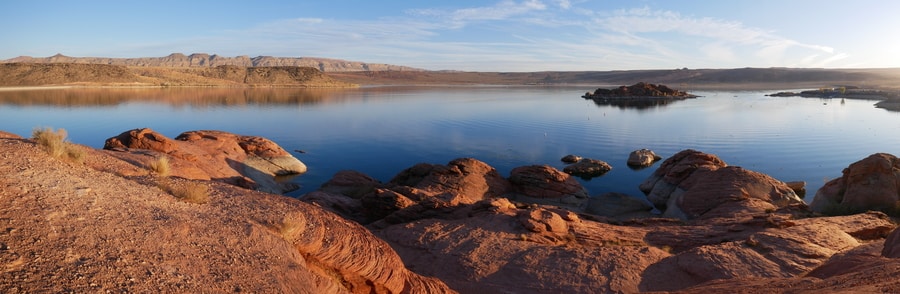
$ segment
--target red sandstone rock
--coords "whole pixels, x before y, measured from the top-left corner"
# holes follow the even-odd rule
[[[0,138],[13,139],[21,139],[22,137],[16,134],[11,133],[3,131],[0,131]]]
[[[729,167],[718,157],[692,150],[680,152],[664,162],[657,171],[641,184],[640,188],[654,205],[662,211],[664,216],[685,219],[699,218],[724,217],[753,211],[760,212],[803,202],[787,185],[766,175],[737,167]]]
[[[794,215],[809,215],[805,205],[783,197],[790,189],[767,176],[736,167],[729,167],[715,156],[699,153],[680,154],[681,164],[668,164],[669,171],[661,173],[660,179],[679,179],[676,189],[681,195],[676,207],[701,217],[684,220],[646,218],[618,221],[543,205],[515,205],[505,198],[489,198],[471,203],[464,202],[478,197],[487,190],[481,181],[465,181],[461,167],[420,164],[404,171],[388,184],[381,184],[363,175],[348,173],[339,177],[308,197],[317,198],[331,189],[330,195],[344,200],[329,202],[333,207],[366,210],[368,206],[384,210],[367,226],[393,246],[409,266],[421,274],[434,275],[461,292],[479,293],[489,284],[493,292],[540,293],[551,291],[575,293],[665,291],[688,289],[723,279],[782,279],[777,283],[787,283],[816,269],[837,254],[884,238],[895,226],[883,212],[847,216],[794,219]],[[572,177],[550,167],[530,166],[515,169],[511,174],[512,190],[520,201],[522,191],[529,191],[535,196],[578,194],[580,185],[566,184]],[[374,201],[368,205],[354,207],[357,200],[349,196],[363,190],[372,191],[360,197]],[[457,196],[462,191],[475,191],[476,197]],[[475,185],[479,189],[466,189],[463,185]],[[580,207],[568,206],[576,212]],[[557,198],[551,205],[559,206]]]
[[[392,184],[411,187],[437,195],[442,194],[452,198],[457,198],[462,203],[473,203],[479,200],[503,196],[510,188],[508,182],[492,167],[483,162],[470,158],[458,158],[445,165],[419,164],[401,172],[389,182]],[[449,201],[452,199],[444,199]]]
[[[275,176],[280,175],[298,174],[306,172],[306,166],[272,141],[260,137],[242,136],[220,131],[195,131],[183,133],[174,140],[166,137],[148,128],[127,131],[106,140],[104,149],[124,150],[134,154],[141,154],[149,150],[161,153],[142,157],[123,154],[115,155],[123,159],[130,158],[137,163],[148,166],[149,162],[160,156],[168,156],[173,170],[172,175],[191,179],[216,180],[247,188],[274,193],[282,193],[297,189],[296,185],[289,183],[282,183],[275,180]]]
[[[844,169],[842,177],[830,181],[817,191],[810,207],[815,211],[830,213],[849,212],[871,210],[889,210],[896,209],[900,203],[900,159],[890,154],[882,153],[877,153],[854,163]]]
[[[625,194],[612,192],[599,195],[590,198],[587,206],[585,210],[586,213],[609,217],[627,219],[635,217],[651,217],[650,211],[654,208],[646,199],[634,197]]]
[[[809,218],[796,220],[782,219],[768,219],[762,223],[745,222],[731,223],[710,223],[683,228],[675,227],[658,227],[650,229],[646,240],[652,244],[670,246],[678,253],[651,266],[644,273],[642,291],[669,291],[687,288],[717,279],[760,278],[787,278],[803,276],[826,262],[835,254],[864,244],[857,239],[860,232],[888,229],[896,226],[883,214],[874,213],[840,217],[820,218]],[[659,237],[670,235],[671,239],[664,240]],[[684,242],[694,243],[684,246]]]
[[[561,161],[568,164],[575,163],[583,159],[582,158],[582,157],[576,155],[570,154],[561,158]]]
[[[554,168],[546,165],[534,165],[514,168],[511,172],[509,179],[515,193],[515,200],[526,202],[555,205],[569,207],[580,210],[586,203],[588,196],[587,192],[583,186],[573,177]]]
[[[644,229],[616,226],[581,220],[571,215],[567,217],[547,207],[518,209],[503,198],[458,207],[448,216],[389,226],[375,232],[394,246],[406,263],[420,274],[432,275],[446,282],[450,287],[463,293],[481,293],[485,291],[503,293],[546,293],[550,292],[569,293],[633,293],[639,291],[640,275],[644,268],[668,256],[667,252],[643,243],[642,238]]]
[[[321,186],[319,190],[325,192],[340,194],[356,199],[360,198],[367,193],[374,191],[375,188],[383,185],[378,181],[369,176],[357,171],[347,170],[337,172],[329,181],[328,181]]]
[[[884,243],[881,253],[882,256],[890,258],[900,258],[900,229],[895,229],[891,234],[887,236],[887,238]]]
[[[164,153],[169,153],[175,151],[178,147],[175,141],[156,132],[148,128],[141,128],[124,132],[117,136],[107,139],[104,145],[104,149],[126,148],[135,149],[143,149],[152,150]]]
[[[640,149],[631,152],[627,160],[627,165],[635,167],[646,167],[651,165],[662,158],[661,156],[655,154],[652,150],[646,149]]]
[[[575,163],[565,167],[563,171],[574,176],[585,178],[591,178],[601,176],[609,171],[613,168],[609,164],[605,162],[600,160],[592,159],[585,158]]]
[[[208,150],[208,153],[224,155],[228,159],[235,160],[245,165],[244,173],[258,172],[274,175],[286,175],[306,173],[307,169],[305,165],[275,143],[265,138],[253,136],[243,136],[225,132],[204,130],[186,132],[179,135],[174,139],[185,142],[189,142],[193,145]]]

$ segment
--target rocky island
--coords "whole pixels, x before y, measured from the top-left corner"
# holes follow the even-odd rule
[[[0,132],[0,261],[0,292],[247,292],[354,293],[481,293],[485,291],[525,293],[628,293],[662,291],[694,293],[828,292],[900,292],[900,231],[897,226],[899,188],[900,158],[880,152],[851,165],[819,191],[811,205],[806,205],[786,183],[767,175],[728,164],[716,155],[686,149],[666,159],[639,187],[646,195],[591,195],[572,176],[547,165],[522,166],[506,177],[481,160],[460,157],[445,164],[422,163],[405,169],[386,183],[355,171],[341,171],[315,191],[298,199],[262,192],[269,178],[279,174],[302,172],[307,168],[266,138],[211,131],[191,131],[170,140],[148,129],[134,129],[109,138],[104,151],[63,142],[60,137],[37,132],[33,139]],[[185,197],[185,189],[199,190],[204,199]]]
[[[793,92],[789,91],[783,92],[779,92],[766,95],[773,97],[795,97],[818,98],[843,98],[852,99],[881,100],[874,106],[893,111],[900,111],[900,91],[893,90],[875,89],[863,88],[855,86],[841,86],[839,87],[828,87],[811,90],[806,90],[799,92]]]
[[[611,89],[599,88],[592,93],[585,93],[582,98],[593,100],[597,105],[612,105],[622,107],[644,108],[656,106],[665,105],[673,101],[699,97],[682,91],[676,90],[664,85],[660,85],[642,82],[639,82],[630,86],[621,86]]]

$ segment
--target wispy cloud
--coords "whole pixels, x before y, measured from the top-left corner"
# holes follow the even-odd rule
[[[583,2],[564,0],[504,0],[491,5],[450,9],[425,8],[405,10],[402,15],[366,20],[351,20],[320,18],[300,18],[277,20],[241,30],[224,31],[215,36],[204,36],[200,50],[219,50],[227,47],[240,54],[329,57],[384,63],[394,63],[432,69],[449,69],[495,71],[575,70],[596,70],[636,68],[725,67],[762,66],[813,66],[834,64],[849,57],[829,46],[818,44],[806,44],[764,29],[747,26],[739,22],[715,18],[687,16],[677,12],[652,9],[648,7],[610,11],[592,10],[581,6]]]

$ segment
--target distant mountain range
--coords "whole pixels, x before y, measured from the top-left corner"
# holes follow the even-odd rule
[[[164,57],[117,58],[99,57],[72,57],[59,54],[48,57],[38,57],[22,56],[0,61],[0,63],[63,63],[115,65],[139,67],[214,67],[224,65],[247,67],[302,66],[316,68],[323,72],[385,71],[425,71],[417,68],[387,64],[369,63],[336,59],[304,57],[283,57],[261,56],[254,57],[244,56],[228,57],[203,53],[197,53],[186,55],[179,53],[174,53]]]
[[[54,85],[129,85],[142,86],[159,85],[182,86],[261,86],[343,87],[351,84],[362,85],[468,85],[481,84],[504,85],[556,85],[569,84],[604,87],[634,84],[640,82],[669,85],[682,90],[713,89],[789,89],[850,86],[869,88],[900,88],[900,68],[850,69],[794,68],[680,69],[581,71],[501,72],[432,71],[404,66],[323,58],[297,57],[246,56],[228,57],[198,53],[188,55],[174,53],[164,57],[118,58],[98,57],[72,57],[59,54],[41,58],[23,56],[0,61],[0,87]]]

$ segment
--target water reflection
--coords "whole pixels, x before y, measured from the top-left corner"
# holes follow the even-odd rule
[[[23,106],[91,107],[110,107],[133,102],[148,102],[178,106],[208,107],[213,106],[274,105],[309,105],[330,102],[341,102],[358,96],[347,93],[350,89],[310,89],[288,88],[132,88],[76,88],[70,89],[30,90],[26,91],[0,91],[0,105]]]
[[[614,106],[623,109],[635,109],[642,110],[667,106],[668,105],[677,101],[685,100],[687,98],[671,97],[661,97],[621,98],[617,97],[609,98],[596,97],[594,98],[584,98],[592,100],[597,106]]]

